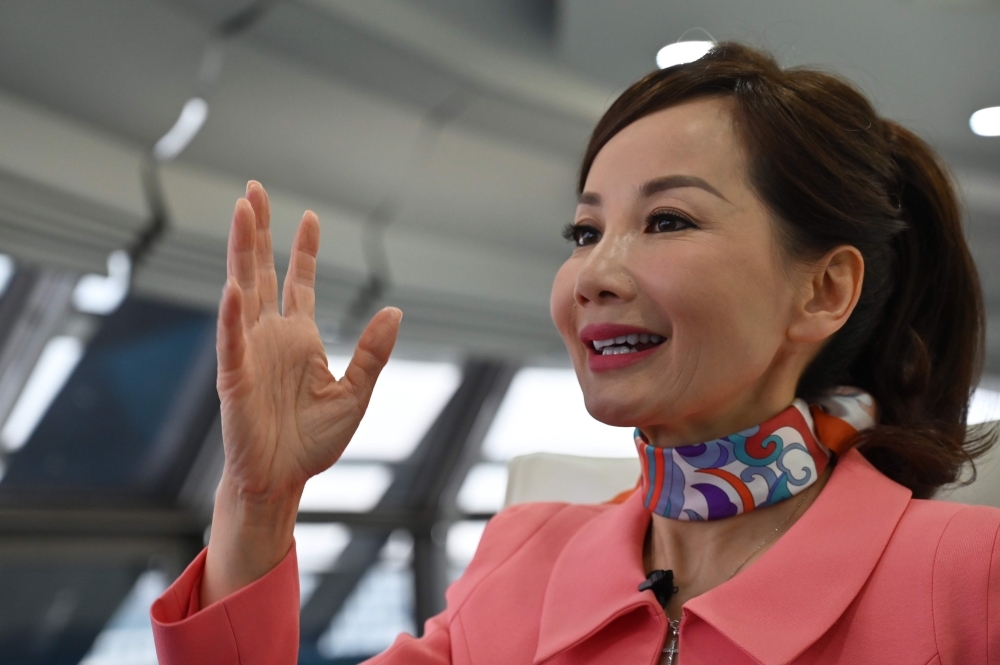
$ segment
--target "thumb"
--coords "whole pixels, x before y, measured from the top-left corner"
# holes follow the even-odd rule
[[[341,380],[352,393],[362,409],[366,408],[381,370],[387,362],[396,342],[403,311],[393,307],[386,307],[377,313],[368,324],[361,335],[351,360]]]

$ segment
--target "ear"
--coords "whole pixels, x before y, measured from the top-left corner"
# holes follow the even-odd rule
[[[864,258],[854,246],[844,245],[832,249],[818,261],[810,263],[804,267],[804,282],[799,305],[788,330],[789,340],[805,343],[815,343],[825,341],[844,325],[853,311],[860,295],[864,276]]]

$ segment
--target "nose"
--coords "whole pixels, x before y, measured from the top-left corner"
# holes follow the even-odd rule
[[[578,305],[597,304],[609,304],[615,302],[628,302],[636,297],[637,288],[628,262],[630,239],[626,236],[609,236],[605,235],[589,253],[577,277],[574,294]]]

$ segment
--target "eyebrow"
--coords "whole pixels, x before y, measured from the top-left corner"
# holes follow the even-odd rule
[[[643,198],[648,198],[658,193],[677,188],[694,187],[702,189],[729,203],[725,196],[702,178],[691,175],[671,175],[654,179],[645,183],[638,189]],[[583,192],[578,199],[578,204],[598,206],[602,203],[600,195],[592,192]]]

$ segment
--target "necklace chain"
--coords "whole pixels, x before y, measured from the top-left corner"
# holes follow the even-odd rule
[[[757,546],[739,565],[726,580],[731,580],[761,548],[771,541],[774,537],[791,519],[799,511],[806,499],[808,493],[804,492],[795,507],[783,521],[760,542]],[[674,665],[679,652],[679,631],[681,619],[672,620],[668,618],[670,635],[669,642],[662,651],[667,657],[667,665]]]
[[[784,525],[788,523],[793,516],[798,513],[807,496],[807,492],[802,492],[802,497],[796,505],[792,512],[771,532],[768,535],[740,564],[730,575],[727,580],[732,579],[761,548],[769,542],[781,529]]]

